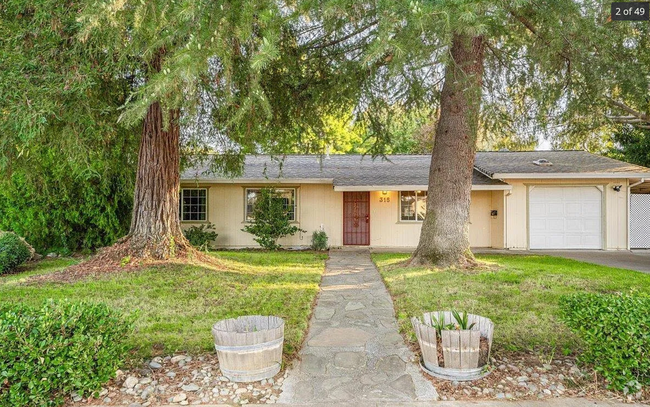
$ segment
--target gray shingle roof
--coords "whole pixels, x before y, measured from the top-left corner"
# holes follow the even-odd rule
[[[646,173],[650,174],[650,168],[639,166],[583,151],[566,151],[559,151],[493,152],[480,152],[476,154],[475,167],[490,177],[494,174],[514,173],[525,174],[531,173],[558,174],[563,173],[588,174],[616,173],[631,174]],[[532,163],[540,159],[546,159],[551,162],[552,166],[539,166]]]
[[[280,158],[274,159],[267,155],[258,156],[246,156],[244,171],[241,176],[232,179],[208,173],[206,167],[196,167],[185,170],[180,177],[185,180],[209,180],[216,181],[245,182],[277,179],[280,175],[283,180],[297,179],[306,180],[331,180],[334,186],[354,186],[427,185],[431,155],[389,155],[387,160],[380,158],[373,159],[369,156],[353,155],[332,155],[328,158],[312,155],[287,155],[280,164]],[[498,180],[493,180],[475,170],[473,174],[473,185],[507,185]]]
[[[390,155],[386,159],[357,155],[332,155],[328,158],[315,155],[290,155],[273,158],[267,155],[249,156],[245,160],[244,173],[239,177],[231,178],[210,174],[205,166],[199,166],[187,169],[181,175],[182,180],[196,180],[228,182],[247,182],[280,179],[284,181],[297,180],[308,180],[312,182],[332,182],[334,186],[356,186],[427,185],[431,155]],[[650,174],[650,169],[582,151],[531,151],[527,152],[479,152],[476,156],[473,185],[508,185],[498,180],[489,178],[496,174],[532,174],[560,173],[583,174],[587,177],[591,174],[613,173],[632,174]],[[539,159],[548,159],[553,166],[539,166],[532,163]]]

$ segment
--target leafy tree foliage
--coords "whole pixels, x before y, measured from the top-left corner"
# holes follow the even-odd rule
[[[4,187],[0,191],[0,210],[4,214],[0,219],[0,229],[12,230],[24,237],[40,252],[51,251],[65,252],[76,251],[86,251],[112,244],[128,231],[133,198],[134,156],[135,137],[116,138],[106,146],[96,146],[96,151],[89,151],[88,161],[84,163],[60,159],[65,153],[50,143],[32,147],[28,156],[22,157],[3,183]]]
[[[271,250],[278,250],[281,246],[276,242],[281,238],[287,236],[291,236],[298,232],[307,232],[292,224],[288,215],[288,210],[285,205],[284,199],[272,188],[262,188],[259,193],[256,199],[252,215],[253,219],[250,224],[245,226],[242,230],[255,236],[254,240],[263,248]]]
[[[618,159],[643,166],[650,167],[650,130],[636,128],[629,126],[624,126],[614,133],[612,138],[615,146],[609,152],[610,156]]]
[[[80,29],[77,2],[15,0],[0,4],[0,214],[0,229],[12,230],[25,237],[40,251],[47,249],[68,250],[90,249],[112,243],[128,229],[128,215],[132,202],[132,189],[137,137],[134,131],[117,123],[119,105],[124,103],[133,85],[132,78],[116,75],[110,52],[95,43],[82,44],[75,39]]]

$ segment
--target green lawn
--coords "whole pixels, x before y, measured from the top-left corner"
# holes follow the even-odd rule
[[[0,303],[24,302],[36,305],[47,298],[95,301],[103,302],[126,312],[137,312],[136,333],[130,338],[137,350],[136,357],[147,357],[153,354],[181,351],[196,352],[214,350],[210,328],[219,319],[251,314],[277,315],[285,319],[285,356],[292,357],[299,348],[307,328],[312,303],[317,293],[326,255],[294,252],[217,252],[215,256],[222,259],[227,270],[220,270],[188,265],[172,265],[125,273],[108,275],[67,284],[49,283],[34,285],[23,284],[28,276],[53,272],[74,263],[72,259],[45,260],[17,274],[0,277]]]
[[[608,292],[636,290],[650,292],[650,276],[639,272],[612,268],[548,256],[494,255],[477,256],[478,260],[490,264],[486,268],[475,271],[441,270],[398,267],[398,263],[408,258],[407,254],[386,253],[372,255],[395,301],[396,310],[401,329],[414,340],[409,318],[427,311],[454,309],[480,314],[491,318],[495,323],[494,347],[496,351],[533,351],[545,357],[551,356],[555,352],[572,352],[578,349],[576,339],[558,319],[558,301],[561,295],[583,291]]]

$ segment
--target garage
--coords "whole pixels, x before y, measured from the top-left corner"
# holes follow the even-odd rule
[[[529,191],[529,249],[603,249],[602,236],[602,188],[595,186],[574,186],[560,187],[530,186]]]

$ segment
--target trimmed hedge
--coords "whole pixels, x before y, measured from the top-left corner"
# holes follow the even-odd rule
[[[601,294],[583,293],[562,297],[560,301],[562,320],[584,341],[584,351],[579,357],[579,361],[593,366],[595,370],[607,380],[609,388],[633,394],[643,386],[650,386],[650,295],[632,292],[625,294]]]
[[[124,316],[102,304],[61,301],[48,301],[40,309],[23,305],[0,306],[0,406],[59,406],[73,392],[83,397],[98,391],[112,377],[123,362],[128,350],[125,340],[132,331],[133,318]]]
[[[11,271],[32,257],[32,254],[30,248],[26,242],[13,232],[0,232],[0,275],[4,274]]]

